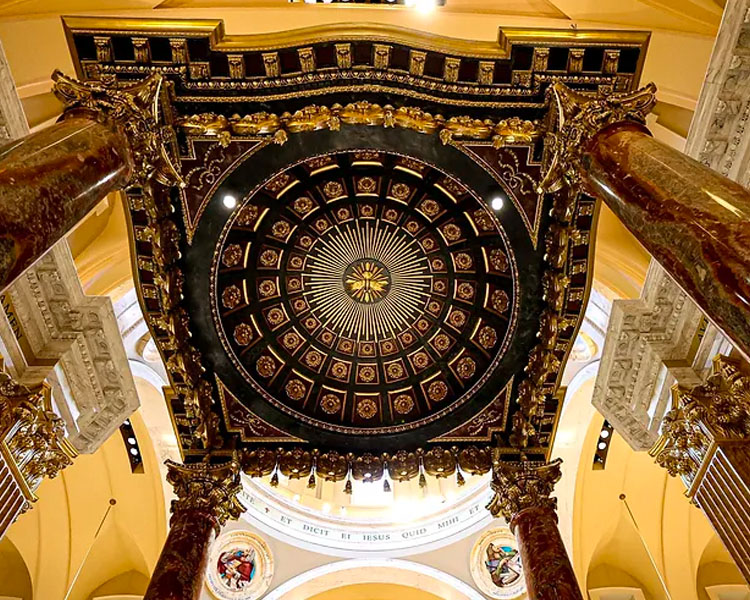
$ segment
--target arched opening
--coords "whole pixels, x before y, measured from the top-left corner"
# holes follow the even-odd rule
[[[362,584],[346,585],[323,592],[314,596],[309,600],[390,600],[395,597],[401,600],[440,600],[440,597],[426,591],[405,585],[382,583],[364,583]]]
[[[721,541],[714,535],[706,546],[701,556],[696,575],[696,583],[699,600],[748,600],[750,596],[750,589]]]
[[[7,537],[0,542],[0,597],[16,600],[33,600],[33,590],[31,576],[24,560],[20,553],[13,543]]]
[[[145,593],[149,582],[149,578],[139,571],[131,570],[112,578],[101,585],[91,593],[88,600],[129,600],[141,599]]]
[[[413,562],[393,559],[355,559],[330,563],[303,573],[281,585],[265,596],[265,600],[341,600],[353,598],[372,600],[388,600],[396,596],[401,600],[432,600],[436,597],[445,600],[484,600],[483,596],[469,585],[461,580],[434,568]]]

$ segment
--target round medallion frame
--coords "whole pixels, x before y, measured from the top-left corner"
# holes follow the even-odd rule
[[[473,546],[470,557],[470,569],[472,577],[478,589],[491,598],[499,600],[517,600],[526,597],[526,586],[518,551],[518,546],[515,537],[507,527],[489,529],[482,533]],[[503,554],[503,548],[509,548],[517,553],[511,560],[513,569],[508,568],[508,576],[513,577],[520,568],[520,576],[505,586],[497,585],[493,580],[489,570],[488,562],[489,558],[488,550],[493,543],[496,548],[491,552],[496,559]]]
[[[255,600],[262,597],[268,589],[272,581],[274,570],[274,562],[270,548],[262,538],[254,533],[242,530],[234,530],[223,534],[216,539],[212,545],[209,556],[209,561],[207,569],[206,585],[212,596],[218,600]],[[235,577],[220,574],[219,565],[222,560],[226,563],[231,563],[231,554],[241,553],[245,559],[250,551],[252,555],[253,565],[252,577],[248,584],[242,586],[240,573],[236,573]],[[230,566],[233,571],[238,571],[234,566]],[[239,586],[235,590],[234,585]]]

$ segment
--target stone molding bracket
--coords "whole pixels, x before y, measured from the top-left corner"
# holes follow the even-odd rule
[[[669,389],[675,380],[682,386],[694,386],[703,382],[705,367],[724,344],[724,338],[715,327],[706,320],[701,311],[657,263],[652,262],[645,281],[641,298],[629,300],[615,300],[613,304],[599,370],[591,402],[635,451],[648,451],[657,440],[660,422],[669,407],[670,397]]]
[[[7,368],[19,382],[34,387],[46,379],[51,386],[55,407],[66,423],[69,441],[80,453],[93,453],[140,404],[110,299],[106,297],[85,296],[67,242],[57,244],[12,285],[2,296],[3,313],[0,317],[0,344]]]

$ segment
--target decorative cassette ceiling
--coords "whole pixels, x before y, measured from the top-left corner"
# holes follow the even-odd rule
[[[449,473],[458,464],[470,473],[489,469],[488,446],[497,446],[501,455],[543,458],[549,449],[560,407],[557,385],[587,297],[593,200],[585,196],[538,193],[544,161],[545,88],[555,78],[580,89],[631,90],[636,84],[648,37],[639,33],[513,30],[500,33],[500,44],[459,41],[390,28],[321,28],[268,36],[225,36],[220,22],[148,22],[75,18],[65,21],[79,77],[128,83],[159,71],[164,78],[159,109],[173,164],[184,184],[129,191],[135,268],[143,307],[173,384],[168,401],[186,460],[244,450],[246,471],[260,476],[278,467],[299,475],[315,460],[335,480],[360,463],[384,460],[405,479],[420,472]]]

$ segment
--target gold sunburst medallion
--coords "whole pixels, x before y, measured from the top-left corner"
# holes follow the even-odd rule
[[[388,292],[391,284],[390,275],[386,267],[378,261],[373,259],[360,259],[351,264],[346,270],[344,276],[345,288],[349,296],[358,302],[366,304],[376,303],[383,299]]]

